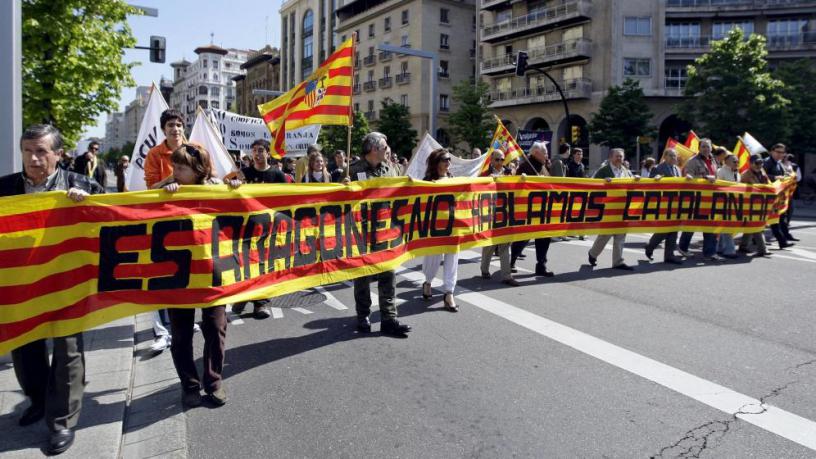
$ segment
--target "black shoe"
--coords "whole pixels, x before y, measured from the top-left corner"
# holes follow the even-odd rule
[[[511,265],[511,273],[518,273],[518,269],[514,266],[516,265]]]
[[[651,261],[653,261],[653,254],[654,250],[648,247],[645,247],[645,254],[647,258]]]
[[[669,258],[664,260],[665,264],[666,263],[677,265],[682,265],[683,263],[683,261],[677,258]]]
[[[262,320],[271,317],[271,311],[265,306],[261,306],[259,307],[255,307],[253,314],[253,317],[258,320]]]
[[[481,274],[481,278],[484,279],[491,279],[491,274],[488,272],[482,272]]]
[[[55,455],[63,453],[71,447],[74,441],[75,436],[73,431],[70,429],[61,429],[51,433],[49,440],[49,444],[46,452],[50,455]]]
[[[369,318],[366,316],[357,316],[357,324],[356,328],[358,332],[367,333],[371,332],[371,324]]]
[[[44,405],[40,404],[32,405],[25,410],[19,420],[19,426],[27,426],[32,424],[38,421],[44,417],[45,410]]]
[[[786,242],[784,243],[780,242],[779,245],[780,249],[784,249],[796,245],[790,242]]]
[[[192,390],[188,391],[182,391],[182,405],[188,408],[192,408],[200,406],[202,402],[202,398],[199,390]]]
[[[595,266],[597,266],[597,258],[592,256],[591,254],[588,254],[588,260],[590,265],[594,267]]]
[[[737,250],[738,253],[747,254],[751,252],[745,247],[739,247]]]
[[[502,281],[502,283],[515,287],[522,285],[515,279],[511,278],[510,279],[506,279]]]
[[[401,324],[398,320],[394,319],[389,319],[381,322],[381,333],[387,335],[397,337],[407,337],[407,333],[411,331],[411,327],[405,324]]]
[[[232,305],[231,310],[234,314],[239,315],[243,313],[245,308],[247,304],[247,302],[240,302]]]
[[[207,394],[207,399],[213,406],[219,407],[225,405],[227,401],[227,396],[225,391],[222,387],[212,392]]]
[[[520,253],[517,257],[517,258],[522,259],[526,259],[526,255],[524,253]]]
[[[758,252],[752,255],[755,258],[767,258],[771,257],[771,253],[769,252]]]
[[[786,239],[789,241],[795,241],[797,242],[801,240],[797,238],[796,238],[791,235],[786,235]]]
[[[554,273],[552,271],[548,271],[544,265],[536,265],[535,271],[535,275],[541,277],[554,277]]]
[[[615,266],[612,268],[616,269],[628,271],[634,271],[634,268],[624,263],[622,263],[620,264]]]

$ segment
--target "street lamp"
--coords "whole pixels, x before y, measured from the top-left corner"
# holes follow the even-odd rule
[[[437,85],[438,53],[413,49],[400,46],[396,46],[388,44],[380,44],[376,46],[378,50],[419,57],[431,60],[430,100],[429,115],[429,130],[432,136],[436,136],[436,123]]]
[[[553,84],[558,92],[563,103],[566,117],[565,136],[571,132],[571,119],[567,102],[563,92],[559,84],[544,70],[537,68],[528,68],[528,54],[523,51],[518,51],[515,64],[516,66],[515,72],[517,76],[524,77],[527,70],[534,70],[546,76]]]

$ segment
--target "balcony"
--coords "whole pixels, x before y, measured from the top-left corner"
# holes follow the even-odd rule
[[[406,72],[406,73],[397,74],[395,78],[396,82],[397,85],[401,85],[408,84],[410,83],[411,75],[411,74]]]
[[[363,64],[366,66],[370,66],[375,64],[376,62],[375,58],[376,56],[372,54],[372,55],[365,56],[363,59]]]
[[[504,91],[497,90],[490,92],[491,108],[528,104],[560,101],[560,96],[555,86],[550,83],[545,84],[534,88],[525,87],[512,89]],[[590,98],[592,94],[592,83],[590,79],[582,78],[563,81],[560,85],[564,93],[565,99],[583,99]]]
[[[816,32],[805,32],[805,33],[782,35],[772,35],[767,37],[767,47],[769,51],[793,51],[816,50]]]
[[[364,113],[365,118],[369,121],[377,120],[376,119],[376,111],[368,111]]]
[[[495,42],[529,34],[544,29],[557,27],[585,21],[590,18],[591,2],[587,0],[579,0],[558,6],[547,8],[522,16],[482,27],[482,40],[488,42]]]
[[[665,41],[666,51],[669,52],[677,51],[687,53],[693,53],[697,52],[702,53],[708,49],[712,40],[710,36],[687,36],[685,37],[666,37]]]
[[[373,92],[376,88],[376,81],[372,80],[373,81],[367,81],[363,83],[363,88],[365,92]]]
[[[448,71],[438,71],[438,78],[443,79],[449,79],[450,77],[450,73],[449,75]]]
[[[393,56],[393,53],[388,51],[381,51],[379,54],[379,61],[382,62],[386,62],[392,60]]]
[[[361,85],[358,83],[357,83],[353,85],[353,95],[359,95],[361,92]]]
[[[725,13],[756,14],[761,13],[765,15],[780,15],[795,13],[807,13],[813,5],[812,0],[666,0],[666,17],[713,17]]]
[[[542,47],[534,48],[528,50],[528,67],[548,66],[546,67],[567,63],[572,61],[586,59],[591,57],[592,43],[589,39],[581,38]],[[515,67],[515,54],[509,54],[493,58],[483,59],[481,66],[481,73],[486,74],[499,74],[513,71]]]
[[[450,109],[450,107],[446,105],[444,106],[440,106],[439,108],[439,112],[444,114],[445,113],[449,113]]]
[[[392,83],[393,81],[392,77],[388,76],[379,79],[379,87],[382,89],[386,89],[392,87]]]
[[[506,6],[511,4],[511,1],[507,0],[480,0],[480,8],[485,10],[497,9],[495,8]]]

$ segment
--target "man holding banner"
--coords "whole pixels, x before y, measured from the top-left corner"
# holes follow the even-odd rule
[[[45,339],[36,340],[12,350],[15,374],[22,390],[31,402],[18,422],[23,426],[30,425],[45,417],[50,434],[47,450],[48,454],[59,454],[69,449],[74,440],[73,429],[78,422],[85,384],[84,348],[82,332],[71,335],[53,338],[53,360],[49,362],[48,346]],[[104,193],[104,188],[87,176],[63,170],[57,167],[63,152],[63,140],[60,132],[51,125],[34,125],[26,129],[21,138],[20,146],[23,156],[23,171],[0,178],[0,197],[62,190],[67,192],[67,197],[76,202],[82,201],[90,194]]]

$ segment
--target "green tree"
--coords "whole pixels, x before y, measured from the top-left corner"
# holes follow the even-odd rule
[[[361,154],[362,139],[370,130],[367,120],[361,112],[354,112],[354,125],[352,129],[351,151],[347,151],[347,126],[342,126],[326,125],[322,127],[320,136],[318,141],[327,157],[332,160],[332,154],[335,150],[339,149],[347,152],[348,157]]]
[[[683,118],[700,127],[698,131],[711,138],[715,143],[729,145],[736,141],[736,136],[748,130],[765,145],[787,139],[789,130],[785,115],[789,100],[783,96],[784,82],[774,78],[768,68],[765,36],[753,34],[746,40],[741,29],[735,28],[722,40],[712,42],[711,51],[698,58],[688,68],[688,78],[684,93],[691,98],[681,103],[679,108]]]
[[[495,122],[488,106],[489,85],[480,80],[475,85],[468,80],[463,80],[453,88],[453,100],[458,104],[458,109],[449,115],[449,127],[454,145],[462,143],[467,145],[467,154],[475,147],[483,149],[489,144],[495,126]]]
[[[608,93],[602,100],[598,112],[592,114],[588,127],[593,143],[604,144],[609,147],[622,147],[628,155],[633,155],[636,149],[636,137],[641,136],[649,136],[654,134],[655,130],[649,123],[653,115],[644,100],[644,94],[637,81],[630,79],[626,79],[621,86],[610,86]]]
[[[78,140],[85,126],[94,125],[97,115],[117,109],[121,89],[135,84],[130,72],[133,64],[122,63],[123,49],[134,46],[136,42],[126,21],[126,15],[136,10],[121,0],[22,0],[22,40],[23,124],[50,123],[59,128],[71,147]]]
[[[804,153],[816,153],[816,110],[816,94],[813,90],[813,84],[816,79],[816,67],[808,58],[780,64],[774,75],[784,82],[785,86],[782,92],[783,96],[790,100],[786,118],[790,127],[789,146],[793,152]]]
[[[410,113],[407,107],[401,104],[396,103],[389,98],[387,98],[381,102],[381,108],[379,120],[377,123],[378,130],[387,136],[389,145],[393,151],[398,155],[408,158],[412,157],[412,151],[417,143],[417,131],[412,128],[410,121]]]

